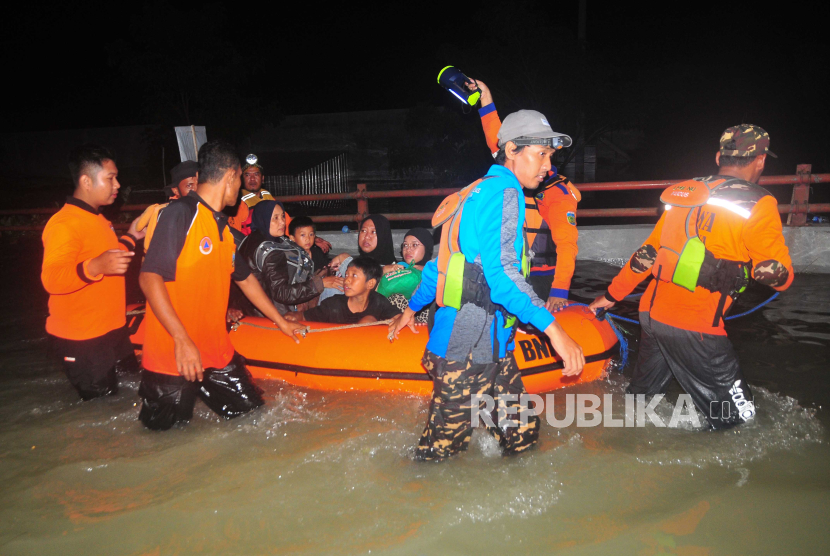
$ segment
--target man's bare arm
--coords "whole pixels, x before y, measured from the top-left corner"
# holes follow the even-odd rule
[[[174,340],[177,371],[189,381],[202,380],[203,376],[203,368],[199,351],[191,339],[175,311],[161,275],[150,272],[141,272],[139,278],[139,284],[155,315]]]

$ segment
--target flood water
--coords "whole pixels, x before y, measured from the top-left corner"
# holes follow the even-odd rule
[[[83,404],[47,353],[44,330],[45,297],[40,286],[38,242],[24,242],[0,248],[0,554],[470,554],[474,553],[641,554],[827,554],[830,550],[830,427],[829,408],[830,278],[819,275],[798,275],[794,286],[767,307],[727,326],[756,397],[758,415],[754,423],[723,433],[667,428],[554,427],[543,422],[539,447],[517,458],[502,458],[493,439],[477,431],[468,453],[442,464],[414,463],[410,457],[426,419],[427,400],[415,397],[307,391],[277,382],[264,383],[268,407],[233,421],[222,421],[199,402],[191,424],[163,433],[147,432],[137,420],[137,377],[123,377],[120,395]],[[617,271],[611,264],[579,262],[573,292],[584,301],[595,296]],[[631,326],[633,355],[625,373],[561,392],[614,394],[615,415],[622,415],[624,388],[636,357],[637,326]],[[741,299],[739,311],[767,298],[770,292],[756,286]],[[668,418],[673,406],[663,400],[656,413]],[[674,385],[668,400],[680,393]]]

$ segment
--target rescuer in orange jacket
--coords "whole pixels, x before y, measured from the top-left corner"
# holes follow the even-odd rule
[[[253,208],[260,202],[264,200],[276,200],[270,192],[262,187],[263,167],[259,164],[258,157],[254,154],[248,154],[242,167],[242,177],[243,187],[240,191],[240,197],[235,215],[228,218],[229,225],[246,236],[250,234]],[[331,244],[318,235],[315,239],[315,245],[321,249],[324,254],[330,250]],[[286,212],[286,230],[290,222],[290,217]]]
[[[261,392],[254,383],[242,357],[233,349],[225,324],[230,284],[232,279],[259,311],[277,325],[282,332],[291,337],[305,327],[286,321],[279,313],[242,257],[236,257],[236,241],[221,210],[236,198],[240,187],[240,162],[231,146],[221,141],[213,141],[203,144],[198,153],[199,177],[197,189],[184,198],[171,202],[160,214],[155,238],[142,266],[139,283],[148,301],[146,312],[142,378],[139,393],[143,403],[138,417],[147,428],[166,431],[177,422],[190,420],[197,395],[214,411],[227,418],[236,417],[263,404]]]
[[[120,186],[114,157],[107,149],[94,145],[85,145],[74,150],[70,155],[69,166],[75,189],[62,208],[48,220],[43,233],[44,256],[41,276],[44,287],[49,294],[49,315],[46,322],[46,331],[50,335],[55,352],[61,359],[65,373],[83,400],[117,393],[116,370],[138,370],[126,327],[126,317],[124,276],[134,255],[135,243],[145,235],[136,229],[137,220],[133,222],[127,234],[117,237],[110,222],[98,212],[100,207],[112,204],[116,199]]]
[[[691,180],[669,187],[661,197],[666,209],[651,234],[611,283],[606,294],[595,299],[590,306],[594,310],[611,307],[633,291],[637,285],[650,276],[655,276],[640,300],[641,339],[638,361],[627,393],[652,395],[664,393],[673,375],[715,429],[729,428],[753,418],[755,414],[753,397],[741,371],[737,357],[724,329],[723,319],[751,278],[778,291],[788,289],[794,277],[791,259],[784,240],[776,198],[756,184],[763,172],[767,155],[775,156],[769,149],[769,135],[761,127],[744,124],[727,129],[722,136],[716,162],[720,168],[718,175]]]
[[[189,192],[195,190],[197,183],[198,163],[194,161],[183,161],[175,166],[171,171],[171,184],[163,188],[169,200],[174,200],[187,196]],[[144,248],[146,252],[150,245],[160,211],[166,207],[169,203],[155,204],[147,208],[138,220],[137,227],[138,230],[146,230],[146,234],[144,240]]]
[[[525,190],[527,245],[532,254],[530,275],[528,281],[541,299],[546,300],[546,308],[554,311],[566,305],[578,250],[578,232],[576,224],[576,211],[581,195],[577,188],[565,177],[559,174],[553,165],[546,181],[535,191]],[[501,124],[489,87],[480,80],[474,80],[481,92],[481,106],[479,113],[488,146],[494,157],[498,152],[498,134]],[[570,137],[564,136],[560,148],[569,146],[573,143]]]
[[[272,194],[262,187],[263,169],[258,162],[258,156],[249,153],[242,168],[242,186],[238,207],[236,214],[228,219],[229,225],[247,236],[251,232],[250,228],[253,208],[262,200],[275,200]]]

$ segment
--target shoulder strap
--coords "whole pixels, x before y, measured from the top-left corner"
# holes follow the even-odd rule
[[[475,191],[476,187],[484,181],[495,176],[486,176],[479,179],[457,192],[450,195],[444,199],[434,214],[431,223],[433,228],[443,225],[459,211],[470,194]]]
[[[710,196],[710,189],[707,183],[694,180],[689,180],[675,184],[669,187],[661,194],[660,201],[666,205],[681,208],[692,208],[704,205],[708,200]]]
[[[278,249],[277,243],[273,241],[263,241],[257,248],[254,257],[255,264],[258,271],[262,272],[264,262],[269,253],[273,251]]]
[[[287,238],[282,238],[277,241],[263,241],[257,248],[255,255],[255,262],[257,269],[261,272],[266,258],[271,252],[276,251],[285,253],[288,260],[288,264],[296,268],[293,283],[305,281],[310,274],[314,272],[314,265],[312,260],[299,245]]]

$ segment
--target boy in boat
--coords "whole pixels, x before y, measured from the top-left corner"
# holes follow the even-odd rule
[[[307,255],[311,258],[315,268],[319,274],[326,272],[325,268],[328,263],[328,256],[316,243],[317,238],[315,225],[311,218],[301,215],[292,219],[288,226],[289,238],[306,251]]]
[[[242,358],[234,349],[224,325],[231,278],[261,312],[275,323],[283,333],[298,341],[294,334],[304,327],[286,321],[279,313],[241,257],[236,257],[236,244],[222,209],[236,198],[240,185],[240,161],[231,146],[221,141],[204,143],[198,154],[199,171],[197,189],[186,197],[172,202],[160,214],[153,243],[147,253],[138,281],[148,301],[146,320],[142,378],[139,393],[143,403],[138,417],[149,429],[166,430],[179,421],[191,419],[196,397],[200,397],[213,411],[227,418],[239,416],[263,404],[261,390],[254,384]]]
[[[45,325],[56,353],[61,358],[66,376],[84,401],[118,392],[116,369],[138,368],[126,328],[125,288],[124,277],[134,254],[135,243],[145,235],[136,229],[137,220],[133,222],[127,234],[117,237],[110,222],[98,210],[115,202],[120,185],[114,157],[107,149],[94,145],[85,145],[74,150],[70,156],[69,167],[75,190],[62,209],[50,218],[43,232],[44,257],[41,277],[44,287],[49,294],[49,314]]]
[[[316,307],[303,312],[289,313],[286,318],[293,321],[305,320],[310,321],[343,324],[368,323],[390,319],[401,314],[399,310],[383,296],[374,291],[381,277],[381,266],[368,256],[360,256],[353,259],[347,268],[343,295],[335,295],[324,300]]]

